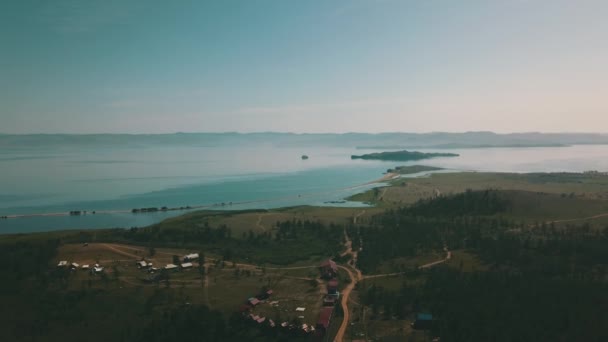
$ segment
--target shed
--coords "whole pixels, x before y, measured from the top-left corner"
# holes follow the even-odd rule
[[[104,271],[104,267],[98,266],[97,266],[93,268],[93,271],[96,273],[102,273]]]
[[[251,298],[250,297],[248,301],[250,305],[255,306],[259,304],[260,302],[260,300],[254,297]]]
[[[192,253],[187,255],[183,257],[184,262],[187,262],[197,260],[199,259],[199,254],[197,253]]]
[[[57,266],[58,267],[64,267],[68,265],[68,261],[62,260],[61,262],[60,260]]]
[[[77,263],[74,262],[70,265],[74,268],[79,268],[80,265]]]
[[[148,263],[144,260],[143,260],[136,262],[137,267],[140,268],[144,268],[148,267]]]
[[[91,267],[87,264],[85,264],[80,267],[84,270],[87,270]]]
[[[175,270],[179,267],[177,265],[171,264],[167,264],[165,267],[166,270]]]
[[[189,262],[185,263],[184,263],[180,265],[182,269],[188,269],[193,267],[193,264]]]

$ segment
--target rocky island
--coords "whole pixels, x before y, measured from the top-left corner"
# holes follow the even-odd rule
[[[425,153],[416,151],[412,151],[402,150],[403,151],[398,151],[375,153],[360,155],[351,155],[351,159],[377,160],[392,161],[409,161],[425,159],[433,158],[438,157],[456,157],[460,155],[452,153]]]

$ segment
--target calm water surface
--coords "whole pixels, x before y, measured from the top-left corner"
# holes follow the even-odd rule
[[[222,209],[272,208],[297,205],[323,205],[330,201],[337,201],[371,186],[359,186],[380,177],[387,168],[408,163],[351,160],[350,155],[376,151],[329,147],[279,147],[272,145],[257,144],[256,146],[224,147],[197,147],[177,146],[169,147],[135,146],[112,148],[91,146],[47,149],[43,148],[0,149],[0,215],[9,215],[63,212],[72,210],[105,211],[146,207],[211,205],[232,202],[236,204],[216,207]],[[580,145],[569,147],[532,148],[490,148],[451,150],[461,157],[431,159],[417,163],[459,170],[534,172],[608,170],[608,145]],[[147,214],[113,213],[71,217],[34,217],[0,220],[0,233],[43,231],[65,229],[144,226],[184,212]],[[301,160],[302,154],[308,155],[311,159]],[[347,203],[343,205],[362,205],[355,203]]]

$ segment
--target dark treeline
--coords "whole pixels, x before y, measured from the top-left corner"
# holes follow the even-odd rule
[[[494,237],[497,232],[512,228],[514,223],[496,216],[509,208],[509,202],[501,197],[498,191],[488,190],[486,191],[470,191],[452,196],[441,196],[434,199],[420,201],[409,207],[391,209],[373,217],[369,227],[361,228],[356,239],[361,238],[364,242],[364,247],[359,256],[359,268],[365,272],[374,272],[381,262],[401,257],[413,257],[435,251],[441,251],[445,244],[453,249],[461,247],[467,243],[476,244],[484,236]]]
[[[212,226],[206,221],[196,225],[179,225],[159,224],[144,228],[118,229],[99,231],[84,231],[63,238],[64,242],[108,241],[162,247],[189,248],[195,250],[203,249],[221,256],[227,260],[239,260],[258,263],[287,264],[316,257],[324,257],[333,255],[339,249],[342,242],[343,226],[332,224],[326,225],[318,221],[302,220],[293,220],[278,222],[265,232],[255,232],[250,230],[235,236],[232,229],[226,225]]]
[[[433,332],[444,341],[603,341],[608,340],[608,334],[604,328],[608,323],[608,316],[602,313],[608,308],[608,229],[594,228],[588,225],[558,227],[553,224],[530,225],[511,221],[499,216],[509,208],[509,202],[503,200],[502,192],[469,192],[459,195],[420,202],[411,207],[386,212],[373,218],[372,227],[360,229],[364,247],[358,258],[362,270],[374,270],[378,263],[402,256],[411,256],[442,247],[444,243],[452,250],[459,249],[476,256],[481,263],[479,269],[468,272],[463,272],[463,265],[453,262],[428,271],[409,270],[407,274],[408,281],[399,289],[386,290],[381,281],[361,286],[361,300],[371,307],[373,319],[405,318],[416,312],[431,312],[437,320]]]
[[[604,313],[608,306],[608,284],[604,282],[567,278],[550,278],[543,275],[530,274],[526,275],[493,271],[465,273],[445,267],[441,267],[427,272],[421,285],[411,282],[406,283],[398,290],[388,290],[379,285],[373,285],[362,289],[361,301],[372,308],[372,319],[404,318],[417,312],[431,312],[437,320],[432,333],[444,341],[607,341],[608,333],[604,328],[608,323],[608,317]]]
[[[466,192],[448,196],[440,196],[432,199],[422,200],[409,207],[399,209],[402,213],[410,216],[441,217],[467,216],[468,215],[491,215],[506,211],[512,205],[509,201],[501,196],[500,191],[492,190],[477,191],[467,190]]]

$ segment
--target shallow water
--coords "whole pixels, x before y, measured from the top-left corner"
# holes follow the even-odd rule
[[[411,163],[351,160],[349,155],[373,152],[354,148],[322,147],[286,147],[258,143],[250,146],[160,146],[156,145],[132,146],[71,146],[59,148],[32,147],[24,148],[3,148],[0,152],[0,215],[10,215],[66,212],[71,210],[108,211],[147,207],[211,206],[216,209],[272,208],[299,205],[323,205],[329,201],[336,201],[370,187],[351,188],[381,177],[386,168],[407,164],[422,164],[462,170],[522,172],[608,170],[608,145],[581,145],[568,147],[518,148],[488,148],[451,150],[461,157],[432,159]],[[0,220],[0,233],[44,231],[62,229],[145,226],[184,212],[172,211],[144,214],[133,214],[126,212],[80,216],[34,217]],[[311,159],[301,160],[302,154],[308,155]],[[355,202],[339,205],[362,205]],[[227,205],[213,206],[223,202]]]

